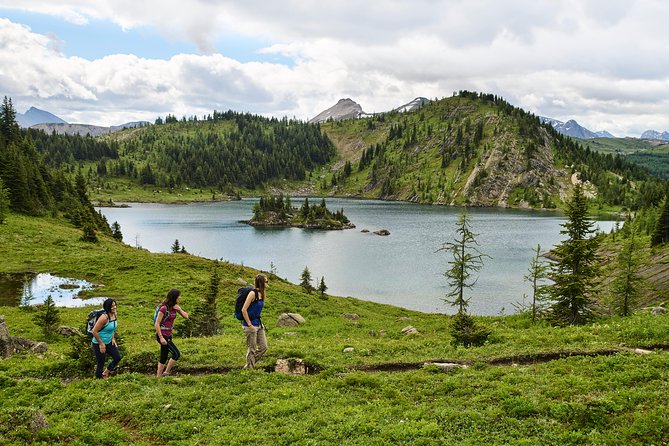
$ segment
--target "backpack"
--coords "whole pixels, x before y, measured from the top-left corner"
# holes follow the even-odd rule
[[[242,287],[238,289],[237,297],[235,303],[235,308],[234,315],[237,320],[243,321],[244,319],[242,313],[242,308],[247,297],[250,292],[254,291],[254,287],[250,286],[245,286],[247,287]],[[257,292],[255,297],[254,302],[259,298]]]
[[[105,314],[105,309],[100,309],[98,310],[93,310],[88,314],[86,328],[86,333],[89,337],[93,337],[92,331],[97,321],[101,315]]]
[[[160,308],[164,305],[160,304],[156,307],[153,318],[153,325],[155,326],[156,321],[159,313],[160,313]],[[166,316],[164,316],[163,320],[164,320]],[[169,315],[169,311],[168,309],[168,313]]]

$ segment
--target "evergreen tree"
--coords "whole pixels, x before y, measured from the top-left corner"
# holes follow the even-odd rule
[[[651,239],[651,246],[656,246],[665,243],[669,242],[669,195],[667,195],[661,212],[655,226]]]
[[[97,243],[99,240],[95,228],[91,222],[85,222],[82,229],[83,234],[80,240],[92,243]]]
[[[33,320],[41,329],[44,335],[47,336],[54,332],[60,322],[59,311],[54,302],[51,295],[48,295],[43,304],[39,309],[38,313],[34,314]]]
[[[539,243],[536,248],[535,255],[532,259],[528,270],[528,274],[524,276],[524,279],[530,283],[532,288],[532,301],[530,309],[532,317],[532,322],[536,321],[539,315],[544,309],[549,296],[549,287],[545,282],[548,278],[548,274],[549,266],[540,260],[541,248]]]
[[[452,254],[453,260],[448,262],[451,266],[449,270],[442,274],[448,279],[449,290],[446,296],[443,300],[447,303],[458,308],[458,314],[466,314],[469,299],[464,296],[465,290],[473,287],[477,280],[471,276],[483,267],[483,259],[489,256],[480,252],[477,247],[476,237],[479,236],[471,231],[471,223],[467,213],[464,210],[460,215],[458,220],[456,232],[456,239],[452,242],[447,242],[437,251],[447,251]]]
[[[324,276],[322,276],[320,281],[319,283],[318,290],[320,293],[322,298],[324,295],[328,288],[325,283],[324,278]]]
[[[219,334],[220,330],[220,320],[217,314],[217,298],[219,293],[220,277],[217,266],[217,261],[211,275],[208,289],[204,299],[200,299],[190,316],[190,319],[184,322],[184,327],[183,331],[189,336],[213,336]]]
[[[301,280],[300,284],[307,293],[311,293],[314,289],[311,283],[312,279],[311,274],[307,266],[306,265],[301,275]]]
[[[628,316],[632,314],[632,310],[642,294],[643,278],[637,271],[640,264],[641,255],[640,250],[641,247],[636,234],[636,230],[633,228],[629,236],[624,242],[623,248],[618,255],[617,261],[619,272],[612,285],[613,293],[613,305],[616,313],[622,316]]]
[[[560,232],[569,237],[555,248],[554,252],[558,260],[551,266],[551,277],[554,282],[550,291],[551,297],[554,302],[551,309],[551,316],[557,323],[574,324],[582,324],[588,321],[592,315],[593,307],[592,295],[597,285],[600,271],[597,250],[600,242],[596,237],[592,237],[594,224],[588,217],[588,201],[579,182],[575,187],[572,197],[566,204],[566,211],[567,221]]]
[[[175,240],[171,247],[171,252],[175,254],[180,252],[181,248],[181,246],[177,238]]]
[[[120,242],[124,241],[123,240],[123,236],[121,230],[120,224],[116,221],[112,224],[111,228],[112,232],[112,237],[116,240]]]

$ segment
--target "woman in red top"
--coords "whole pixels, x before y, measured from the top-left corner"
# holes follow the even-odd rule
[[[172,340],[172,331],[177,313],[186,319],[190,319],[188,315],[178,304],[181,293],[178,289],[171,289],[167,294],[160,307],[155,321],[156,337],[157,341],[161,344],[160,359],[157,368],[157,377],[168,376],[171,372],[173,366],[180,356],[180,352],[174,344]],[[171,357],[168,363],[168,353]]]

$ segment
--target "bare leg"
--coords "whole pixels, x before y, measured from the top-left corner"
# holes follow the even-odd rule
[[[163,372],[165,368],[165,364],[158,363],[157,370],[157,377],[161,377]]]
[[[164,371],[164,374],[169,375],[171,372],[172,368],[176,362],[174,359],[170,358]]]

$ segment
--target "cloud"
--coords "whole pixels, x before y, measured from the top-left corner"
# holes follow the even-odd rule
[[[605,129],[620,135],[639,133],[644,122],[652,123],[660,130],[669,130],[669,57],[669,29],[664,22],[669,12],[669,4],[660,0],[623,1],[557,0],[552,2],[473,0],[465,2],[453,0],[311,2],[288,0],[279,3],[256,0],[218,2],[213,0],[149,0],[141,2],[101,0],[5,0],[2,6],[53,15],[75,23],[106,19],[125,29],[157,28],[169,39],[186,39],[199,47],[200,54],[180,54],[167,59],[140,58],[132,55],[110,55],[94,60],[63,56],[59,36],[43,36],[10,21],[0,20],[0,66],[17,69],[0,68],[0,86],[18,104],[41,106],[68,119],[95,116],[97,123],[111,124],[172,113],[178,116],[205,113],[229,108],[261,114],[309,119],[344,96],[353,98],[368,112],[386,111],[419,96],[443,97],[463,88],[497,94],[533,113],[562,120],[573,119],[592,129]],[[230,35],[244,36],[269,43],[259,53],[280,55],[285,62],[241,62],[217,53],[216,43]]]

